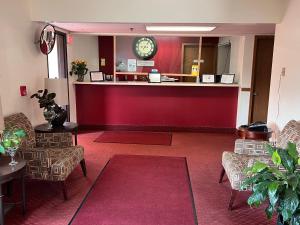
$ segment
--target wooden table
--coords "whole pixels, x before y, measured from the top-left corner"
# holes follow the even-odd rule
[[[22,198],[21,202],[22,206],[22,210],[23,214],[25,214],[26,208],[25,185],[25,170],[26,162],[22,159],[18,158],[15,160],[19,163],[14,166],[10,166],[9,163],[11,159],[9,158],[11,157],[0,157],[0,225],[4,225],[4,216],[9,209],[10,209],[17,203],[13,203],[9,204],[10,207],[5,206],[3,202],[3,198],[4,196],[2,188],[2,184],[11,182],[12,180],[17,179],[21,179],[22,191]]]
[[[260,140],[264,140],[268,141],[271,137],[272,135],[272,130],[269,128],[267,132],[261,131],[254,131],[248,130],[248,129],[243,127],[239,127],[237,130],[237,135],[238,133],[239,138],[244,139]]]
[[[72,122],[66,122],[60,127],[52,127],[50,130],[48,123],[43,124],[39,125],[34,128],[36,133],[54,133],[69,132],[73,134],[74,134],[75,140],[75,145],[77,145],[78,126],[78,124],[73,122]]]

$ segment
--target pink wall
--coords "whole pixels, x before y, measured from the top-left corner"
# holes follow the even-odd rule
[[[158,46],[158,50],[156,54],[153,59],[150,59],[155,61],[155,67],[139,67],[137,71],[149,72],[153,68],[157,68],[160,72],[171,73],[181,73],[181,68],[182,46],[183,43],[194,43],[199,44],[199,37],[155,37]],[[133,46],[132,48],[134,37],[120,36],[122,37],[117,37],[116,48],[117,61],[121,59],[125,59],[127,64],[127,59],[137,59],[133,52]]]
[[[216,128],[236,128],[236,119],[238,92],[238,88],[198,87],[175,87],[135,86],[85,85],[76,85],[77,120],[80,125],[119,125],[142,126],[163,126],[180,127],[201,128],[205,127]]]

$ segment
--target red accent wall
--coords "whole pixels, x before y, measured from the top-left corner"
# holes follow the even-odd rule
[[[151,69],[154,68],[158,69],[160,72],[169,73],[181,73],[182,43],[194,43],[199,44],[199,37],[163,37],[157,36],[155,38],[158,48],[156,55],[152,59],[155,63],[155,67],[138,67],[137,70],[139,72],[150,72]],[[116,49],[117,61],[121,59],[127,60],[128,59],[137,59],[133,52],[133,42],[136,37],[128,36],[121,36],[116,38]]]
[[[100,36],[98,37],[99,53],[99,61],[101,58],[105,58],[106,64],[105,66],[101,66],[99,62],[99,70],[105,73],[106,74],[113,74],[114,72],[114,51],[113,49],[114,45],[113,36]]]
[[[144,126],[165,126],[188,127],[232,128],[236,127],[237,104],[238,96],[238,88],[204,87],[178,87],[136,86],[93,85],[82,85],[76,85],[77,122],[81,125],[121,125]]]

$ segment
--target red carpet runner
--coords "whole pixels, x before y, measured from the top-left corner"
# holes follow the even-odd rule
[[[172,141],[172,134],[167,132],[154,132],[132,131],[104,131],[95,141],[95,142],[106,143],[112,143],[133,144],[154,145],[171,145]]]
[[[197,222],[187,166],[185,158],[180,157],[176,157],[125,155],[115,155],[109,162],[106,167],[96,181],[94,185],[78,210],[70,224],[75,225],[139,225],[195,225]]]

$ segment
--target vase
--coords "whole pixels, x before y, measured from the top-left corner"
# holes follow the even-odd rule
[[[11,162],[8,164],[11,166],[16,166],[14,165],[18,164],[18,162],[14,160],[16,159],[14,158],[16,154],[17,150],[17,148],[7,148],[6,151],[11,158]]]
[[[52,122],[55,117],[55,113],[53,109],[45,109],[43,113],[45,119],[48,123],[48,129],[52,129]]]
[[[67,118],[68,114],[66,110],[60,107],[59,106],[57,110],[56,110],[54,119],[51,122],[52,126],[55,127],[62,127]]]
[[[84,80],[84,75],[80,75],[82,74],[78,75],[78,77],[77,81],[79,82],[83,82]]]

